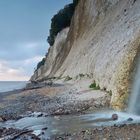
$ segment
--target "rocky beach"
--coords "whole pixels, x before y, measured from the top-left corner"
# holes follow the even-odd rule
[[[45,112],[49,115],[58,115],[71,114],[81,112],[90,108],[100,108],[105,107],[105,104],[109,106],[109,100],[110,100],[109,96],[110,95],[103,91],[94,91],[87,86],[85,89],[80,89],[79,83],[77,84],[78,88],[74,85],[70,83],[57,83],[50,86],[48,85],[45,86],[40,88],[40,82],[38,88],[32,89],[26,89],[9,92],[5,93],[1,93],[1,100],[0,104],[1,108],[0,110],[0,114],[2,117],[5,113],[6,114],[4,118],[15,118],[19,116],[28,111],[37,112]],[[97,98],[98,100],[95,99]]]
[[[7,91],[9,92],[0,92],[0,140],[140,140],[140,75],[140,0],[73,0],[65,6],[62,0],[57,3],[53,3],[52,0],[43,1],[35,4],[35,1],[30,2],[23,0],[27,2],[26,5],[18,3],[12,7],[13,3],[8,5],[9,8],[5,7],[3,13],[11,7],[10,15],[13,10],[17,17],[9,19],[17,19],[22,21],[19,25],[24,22],[29,26],[25,28],[26,34],[18,28],[17,32],[8,26],[6,30],[10,28],[10,32],[5,38],[5,42],[0,41],[1,55],[3,59],[0,58],[0,78],[2,85],[0,91]],[[19,83],[23,80],[28,81],[25,88],[19,89]],[[27,19],[21,18],[19,11],[24,15],[27,9],[29,11],[26,13]],[[43,39],[48,42],[47,48],[42,51],[44,46]],[[9,35],[16,33],[15,40],[14,38],[9,41]],[[43,29],[47,27],[47,38],[45,37],[46,33]],[[10,86],[12,80],[16,81],[12,87]],[[9,86],[2,81],[9,81]],[[46,20],[45,10],[49,18]],[[28,19],[32,24],[27,24]],[[62,9],[57,8],[63,5]],[[11,89],[16,89],[18,90],[9,91]],[[2,38],[5,33],[5,29],[2,36]],[[37,15],[38,19],[34,20]],[[9,45],[6,44],[8,39]],[[51,9],[50,14],[48,9]],[[30,31],[33,34],[30,36]],[[22,41],[23,34],[25,35]],[[19,8],[20,6],[25,8]],[[15,23],[10,25],[16,25]],[[48,23],[43,23],[43,21]]]
[[[138,121],[136,122],[129,115],[123,120],[127,122],[125,123],[123,122],[119,124],[114,121],[121,118],[112,119],[113,110],[111,113],[103,113],[110,109],[110,96],[108,92],[101,90],[96,90],[90,89],[88,85],[92,80],[87,78],[83,78],[75,81],[71,80],[63,82],[64,79],[52,81],[54,82],[50,85],[50,84],[37,83],[35,88],[34,84],[31,85],[24,89],[5,93],[1,93],[0,112],[0,134],[1,140],[16,140],[20,139],[23,140],[29,139],[38,140],[58,140],[62,139],[67,140],[79,140],[86,139],[90,140],[92,139],[99,140],[103,140],[130,139],[139,139],[139,128]],[[95,117],[98,111],[103,112],[100,116],[100,114]],[[82,84],[86,82],[88,84]],[[103,122],[100,126],[99,124]]]

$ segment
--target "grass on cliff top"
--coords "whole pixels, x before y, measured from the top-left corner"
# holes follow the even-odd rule
[[[94,82],[95,83],[93,83],[88,87],[95,90],[100,90],[100,86],[98,85]]]
[[[72,77],[68,76],[66,76],[65,78],[65,82],[66,81],[72,80]]]

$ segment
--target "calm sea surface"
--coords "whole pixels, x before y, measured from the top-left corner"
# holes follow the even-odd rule
[[[0,81],[0,92],[3,92],[12,91],[12,90],[24,88],[27,83],[29,82],[26,81]]]

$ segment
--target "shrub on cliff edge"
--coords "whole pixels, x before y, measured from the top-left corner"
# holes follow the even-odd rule
[[[37,64],[37,68],[38,70],[41,66],[45,64],[45,58],[44,58]]]
[[[95,90],[100,90],[100,86],[98,85],[96,85],[95,81],[88,87]]]
[[[54,44],[55,38],[58,33],[63,29],[70,26],[71,20],[75,10],[76,5],[78,4],[78,0],[73,0],[73,3],[67,5],[62,9],[55,15],[53,17],[51,20],[51,26],[50,33],[47,39],[47,41],[50,45],[51,46]]]

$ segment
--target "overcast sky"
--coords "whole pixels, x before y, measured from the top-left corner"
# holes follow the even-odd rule
[[[39,61],[40,61],[47,51],[48,47],[48,45],[46,41],[48,34],[50,26],[50,22],[52,17],[58,10],[62,8],[67,4],[71,2],[73,0],[0,0],[0,81],[8,80],[12,81],[19,80],[29,80],[30,77],[33,73],[34,69]]]

